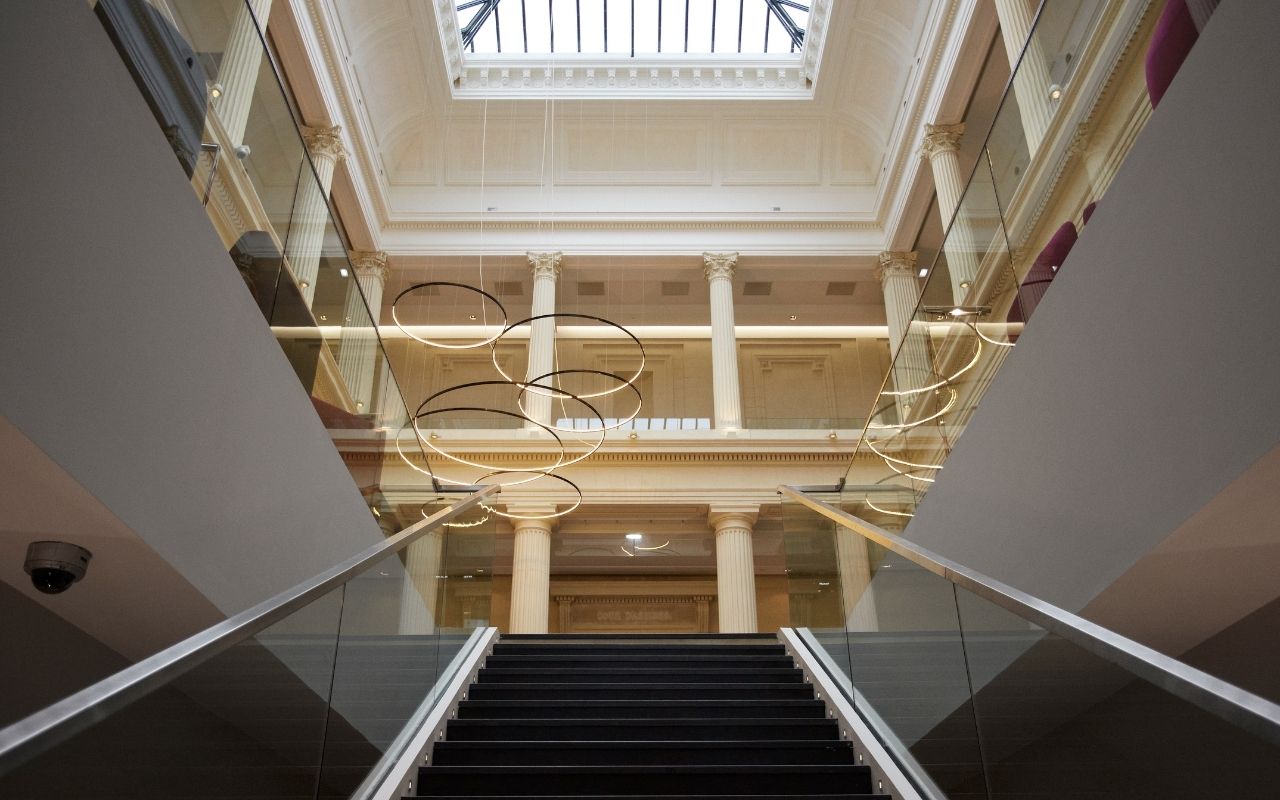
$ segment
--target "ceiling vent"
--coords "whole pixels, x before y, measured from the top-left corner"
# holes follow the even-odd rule
[[[519,281],[497,281],[495,285],[496,294],[504,296],[523,296],[523,283]]]
[[[661,296],[674,297],[689,296],[690,286],[689,282],[673,281],[661,281]]]
[[[834,281],[828,283],[825,294],[828,296],[850,296],[854,295],[856,287],[856,282],[842,281]]]
[[[743,296],[770,296],[772,293],[772,282],[752,281],[748,281],[743,284]]]
[[[577,283],[577,292],[578,296],[603,296],[605,293],[603,282],[580,282]]]

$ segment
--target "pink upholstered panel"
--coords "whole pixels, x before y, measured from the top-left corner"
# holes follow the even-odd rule
[[[1184,0],[1169,0],[1157,23],[1145,60],[1145,75],[1152,106],[1156,108],[1198,37],[1198,32]]]

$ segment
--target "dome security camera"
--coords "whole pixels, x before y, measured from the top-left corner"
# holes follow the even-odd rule
[[[92,553],[86,549],[70,543],[54,541],[36,541],[29,544],[24,565],[25,572],[31,576],[32,582],[36,589],[45,594],[60,594],[85,576]]]

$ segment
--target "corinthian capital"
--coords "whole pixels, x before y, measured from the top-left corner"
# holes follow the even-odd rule
[[[314,156],[327,156],[337,161],[346,157],[347,151],[342,141],[340,125],[331,127],[303,127],[303,138],[309,152]]]
[[[905,276],[915,278],[918,252],[912,251],[884,251],[879,254],[879,264],[875,273],[877,278],[884,284],[892,277]]]
[[[542,277],[551,277],[554,281],[561,272],[562,251],[536,252],[529,251],[527,255],[529,266],[535,278]]]
[[[926,125],[921,150],[922,155],[931,160],[941,153],[957,151],[965,128],[963,123],[949,125]]]
[[[703,252],[704,264],[704,274],[707,280],[720,277],[732,279],[735,273],[739,252],[733,252],[719,253]]]
[[[389,269],[387,263],[387,254],[382,251],[354,251],[349,254],[350,261],[357,277],[375,277],[380,283],[384,284],[389,276]]]

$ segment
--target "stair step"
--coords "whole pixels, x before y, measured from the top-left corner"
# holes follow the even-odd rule
[[[554,741],[538,742],[516,741],[446,741],[436,744],[432,759],[436,766],[578,766],[611,765],[617,766],[806,765],[854,764],[851,743],[831,740],[761,741],[686,741]]]
[[[691,794],[683,793],[676,795],[669,794],[607,795],[575,795],[576,800],[671,800],[675,798],[682,800],[795,800],[800,797],[809,800],[891,800],[890,795],[852,794],[844,793],[836,794],[806,792],[799,794],[722,794]],[[458,794],[453,795],[432,793],[427,795],[415,795],[433,798],[433,800],[520,800],[542,796],[510,794],[492,795]]]
[[[867,766],[848,765],[788,766],[612,766],[586,767],[536,766],[432,767],[419,769],[419,797],[493,795],[504,795],[517,786],[522,795],[539,797],[596,795],[603,786],[618,796],[654,795],[681,796],[704,794],[771,794],[795,797],[810,797],[822,794],[868,794],[871,790],[870,770]]]
[[[588,683],[718,683],[724,681],[739,683],[803,683],[803,674],[796,668],[709,668],[651,669],[626,667],[608,668],[566,668],[510,669],[485,667],[479,674],[479,683],[517,682],[522,683]]]
[[[813,688],[807,683],[740,683],[736,682],[690,683],[676,681],[665,683],[526,683],[522,682],[473,684],[467,691],[468,699],[485,700],[509,699],[526,700],[587,700],[594,699],[617,700],[732,700],[813,699]]]
[[[502,641],[568,642],[601,641],[651,642],[672,640],[717,642],[738,640],[775,642],[779,640],[775,634],[765,633],[719,633],[679,634],[603,633],[562,634],[503,634]]]
[[[487,657],[485,668],[504,669],[585,669],[605,667],[656,669],[758,668],[794,669],[793,659],[781,654],[719,654],[695,653],[689,654],[633,653],[596,654],[576,653],[572,654],[516,654],[512,655],[498,654]]]
[[[834,720],[814,719],[747,718],[716,720],[671,718],[659,720],[647,719],[576,719],[455,719],[449,723],[446,735],[448,741],[616,741],[753,740],[757,741],[838,740],[838,727]]]
[[[566,643],[545,644],[523,643],[508,643],[504,640],[496,644],[493,651],[495,655],[569,655],[578,654],[614,656],[618,654],[637,655],[683,654],[720,656],[731,655],[782,655],[786,652],[781,644],[742,644],[702,645],[690,643],[644,644],[645,645]]]
[[[726,718],[826,718],[825,704],[817,700],[783,700],[761,701],[739,700],[700,700],[645,700],[468,700],[459,704],[458,715],[459,719],[602,719],[625,718],[634,719],[689,718],[717,719]]]

